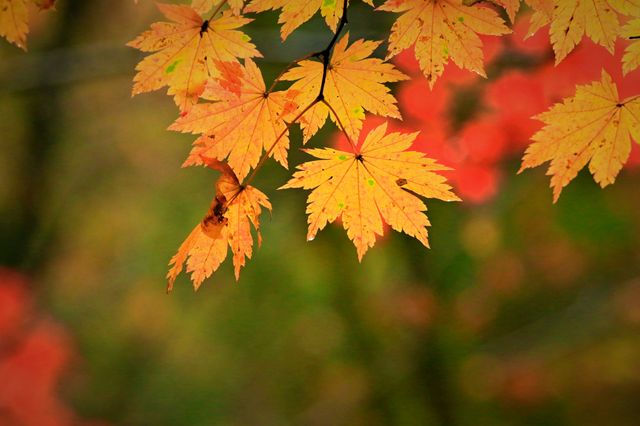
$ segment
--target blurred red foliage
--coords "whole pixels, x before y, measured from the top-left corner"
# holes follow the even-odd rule
[[[395,58],[396,65],[413,78],[399,84],[397,97],[405,121],[390,126],[393,131],[420,131],[413,148],[454,169],[446,174],[458,195],[467,202],[480,203],[487,201],[497,194],[502,176],[500,163],[507,158],[519,159],[536,131],[543,126],[534,117],[565,97],[573,95],[576,85],[599,79],[602,68],[609,72],[618,86],[621,96],[625,97],[637,94],[640,89],[640,70],[622,77],[621,60],[624,47],[620,41],[613,55],[586,38],[560,65],[555,66],[547,29],[542,29],[527,39],[528,19],[519,19],[510,37],[483,37],[485,60],[490,71],[488,80],[450,64],[431,91],[421,72],[412,50],[408,49]],[[454,128],[453,112],[459,99],[456,94],[468,90],[477,93],[478,108]],[[634,143],[627,168],[640,164],[640,149]],[[365,132],[383,121],[373,117],[366,120],[364,126]],[[524,58],[529,65],[508,65],[514,58]],[[344,138],[338,137],[338,144],[344,149],[349,149]],[[515,174],[516,166],[507,173]]]
[[[69,339],[64,329],[50,319],[36,312],[33,299],[28,287],[27,279],[19,273],[5,268],[0,268],[0,382],[0,425],[33,426],[57,426],[78,424],[73,413],[61,400],[57,394],[57,386],[73,354]]]

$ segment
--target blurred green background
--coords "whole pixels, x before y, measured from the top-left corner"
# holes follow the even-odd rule
[[[340,226],[329,226],[312,243],[306,243],[305,191],[276,191],[287,179],[289,172],[270,162],[254,183],[272,199],[273,217],[263,216],[263,243],[236,283],[229,261],[194,294],[187,277],[181,276],[172,295],[164,294],[168,260],[209,206],[216,173],[200,168],[180,169],[193,137],[164,131],[178,114],[172,100],[161,92],[130,98],[133,69],[141,55],[123,45],[161,17],[151,2],[60,0],[57,12],[36,17],[27,54],[3,42],[0,47],[0,200],[1,264],[27,273],[41,312],[66,327],[76,354],[59,383],[59,394],[79,417],[120,425],[637,425],[640,418],[640,175],[637,168],[623,171],[614,186],[601,191],[584,172],[565,191],[555,206],[542,168],[516,176],[519,158],[507,158],[499,165],[505,176],[496,197],[482,204],[429,202],[431,251],[405,235],[390,232],[358,264],[355,250]],[[292,59],[323,47],[331,34],[317,17],[280,45],[275,13],[266,13],[246,29],[266,58],[260,62],[268,81]],[[393,17],[369,12],[359,3],[352,6],[351,37],[383,38]],[[297,149],[301,139],[294,130],[290,165],[307,160]],[[314,139],[315,147],[328,142],[333,127]]]

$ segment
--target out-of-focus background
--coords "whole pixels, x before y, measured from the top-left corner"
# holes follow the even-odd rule
[[[640,177],[637,149],[614,185],[602,191],[584,171],[553,205],[543,167],[516,175],[528,139],[540,124],[527,118],[574,91],[575,84],[598,79],[603,65],[614,77],[624,93],[640,93],[639,71],[622,80],[619,68],[621,45],[614,56],[587,42],[556,68],[544,29],[525,43],[528,15],[521,12],[514,37],[485,38],[488,81],[450,66],[431,92],[408,51],[395,62],[415,80],[394,86],[405,120],[393,128],[422,131],[415,147],[457,169],[448,175],[466,203],[429,202],[431,250],[405,235],[390,232],[358,263],[354,248],[339,225],[329,226],[311,243],[306,242],[305,191],[276,191],[290,173],[270,163],[254,182],[274,203],[273,217],[263,216],[263,244],[235,283],[229,261],[194,294],[186,276],[179,279],[171,296],[164,293],[168,259],[208,208],[216,173],[202,168],[180,169],[193,137],[163,130],[178,116],[172,100],[161,92],[130,98],[131,81],[139,54],[123,45],[161,17],[152,2],[60,0],[57,12],[34,15],[28,53],[0,42],[0,370],[0,424],[5,425],[387,425],[637,425],[640,414]],[[318,17],[280,44],[275,13],[264,13],[246,28],[266,59],[258,61],[269,82],[290,60],[325,46],[330,34]],[[354,2],[349,27],[351,38],[383,39],[395,17]],[[314,147],[336,143],[335,128],[329,127],[310,142]],[[295,165],[309,158],[299,151],[301,136],[294,130],[290,164]]]

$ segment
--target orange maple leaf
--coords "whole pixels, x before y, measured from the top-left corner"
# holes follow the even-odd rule
[[[465,6],[462,0],[387,0],[378,10],[402,13],[393,25],[389,39],[388,59],[415,44],[415,55],[425,76],[432,88],[439,76],[443,73],[445,64],[451,59],[461,68],[465,68],[484,76],[482,43],[477,34],[502,35],[511,32],[494,10],[479,5]]]
[[[340,217],[349,237],[355,244],[360,261],[368,249],[374,245],[377,235],[383,235],[383,220],[394,229],[414,237],[428,247],[428,237],[427,228],[430,224],[425,212],[427,207],[416,195],[448,201],[460,200],[451,190],[444,177],[436,172],[449,169],[418,152],[408,151],[417,134],[386,133],[387,125],[383,123],[369,133],[357,152],[347,152],[329,148],[304,150],[319,159],[300,165],[290,181],[281,188],[296,188],[313,189],[308,198],[308,240],[312,240],[317,232]]]
[[[348,47],[348,32],[335,46],[328,67],[323,99],[330,104],[337,114],[337,119],[325,104],[319,102],[303,115],[301,123],[305,142],[323,126],[329,114],[334,122],[342,125],[352,140],[357,140],[361,129],[365,110],[381,116],[387,116],[400,119],[401,116],[396,104],[396,100],[384,83],[404,80],[408,78],[391,64],[376,58],[369,57],[381,42],[358,40]],[[296,81],[290,88],[299,94],[296,100],[301,109],[311,104],[319,94],[323,73],[323,63],[311,60],[304,60],[283,75],[281,80]]]
[[[220,6],[220,3],[224,0],[193,0],[191,3],[191,7],[197,11],[201,15],[211,11],[214,6]],[[226,2],[235,15],[240,15],[241,12],[244,5],[244,0],[226,0]]]
[[[202,134],[194,143],[194,148],[185,162],[185,166],[202,164],[202,156],[222,160],[226,158],[239,179],[244,179],[250,169],[256,166],[263,151],[269,149],[278,140],[277,147],[270,153],[286,168],[289,143],[286,120],[296,106],[293,102],[296,94],[294,90],[271,92],[267,92],[260,70],[252,60],[247,59],[244,66],[237,64],[223,64],[225,78],[210,82],[202,96],[215,102],[197,104],[184,116],[179,118],[169,129]]]
[[[188,110],[197,100],[203,90],[207,79],[211,76],[217,76],[219,72],[214,65],[216,61],[235,61],[239,58],[261,57],[248,36],[236,29],[253,20],[239,16],[235,16],[229,11],[225,11],[217,19],[205,20],[191,7],[184,5],[157,4],[160,11],[173,22],[161,22],[152,24],[150,29],[127,44],[144,52],[155,52],[143,59],[136,67],[137,73],[134,79],[133,95],[159,89],[168,85],[168,93],[174,96],[175,101],[182,111]]]
[[[227,256],[227,246],[231,248],[236,280],[239,279],[240,269],[245,265],[246,259],[252,257],[253,249],[252,225],[256,229],[259,246],[261,241],[259,217],[264,206],[271,212],[271,205],[265,194],[251,186],[242,187],[235,174],[228,165],[213,159],[203,158],[208,166],[223,173],[216,183],[216,195],[206,216],[193,230],[170,261],[171,267],[167,275],[168,283],[167,291],[171,291],[177,277],[183,269],[185,262],[187,273],[191,273],[191,278],[195,290],[220,266]]]
[[[532,137],[534,143],[529,146],[523,159],[521,170],[537,166],[549,160],[550,164],[547,174],[552,176],[551,183],[555,203],[563,189],[587,163],[596,181],[602,188],[612,183],[628,158],[631,148],[631,138],[640,141],[640,95],[620,101],[616,86],[609,75],[603,71],[601,80],[590,84],[577,86],[575,96],[566,99],[536,117],[547,125]]]
[[[245,12],[262,12],[268,10],[283,9],[277,22],[282,24],[281,31],[281,37],[283,41],[297,28],[309,19],[319,10],[325,21],[331,30],[335,32],[343,10],[345,0],[307,0],[301,1],[279,0],[254,0],[245,8]],[[363,0],[368,4],[373,6],[372,0]]]
[[[29,31],[28,21],[29,19],[29,5],[34,5],[41,10],[46,10],[54,7],[55,0],[0,0],[0,36],[5,37],[8,41],[25,50],[26,50],[26,38]]]

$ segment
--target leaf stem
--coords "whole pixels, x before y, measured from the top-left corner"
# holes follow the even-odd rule
[[[267,93],[271,93],[276,85],[278,83],[279,83],[283,75],[295,65],[302,61],[310,58],[314,56],[315,54],[316,53],[312,53],[304,56],[300,58],[296,59],[287,65],[278,75],[274,80],[267,92]]]
[[[330,57],[334,47],[345,25],[348,21],[347,14],[348,0],[344,0],[343,5],[343,12],[335,32],[326,48],[321,51],[315,52],[307,55],[290,63],[276,78],[269,89],[269,94],[285,72],[298,62],[313,57],[321,57],[323,65],[323,73],[319,93],[315,100],[308,105],[289,123],[286,126],[269,148],[264,153],[250,175],[242,183],[240,191],[234,195],[228,203],[229,204],[236,198],[238,194],[252,182],[258,172],[262,167],[277,145],[289,129],[290,126],[296,122],[308,111],[319,102],[324,103],[331,110],[354,150],[356,149],[355,145],[346,132],[335,111],[331,105],[324,100],[324,89],[328,71]],[[227,2],[224,0],[222,4]]]
[[[355,153],[359,153],[359,151],[347,132],[339,117],[332,105],[327,101],[323,98],[321,102],[325,104],[329,109],[335,118],[338,125],[341,131],[343,132],[351,146],[354,152]]]
[[[228,0],[222,0],[220,4],[214,9],[211,15],[207,20],[207,21],[211,21],[220,11],[223,7],[223,6],[227,4]]]
[[[302,110],[291,122],[287,124],[284,130],[280,133],[276,139],[265,153],[264,153],[259,162],[247,179],[243,182],[242,187],[248,186],[252,181],[259,170],[267,159],[271,154],[284,135],[286,134],[289,129],[289,127],[302,117],[306,112],[319,102],[318,100],[315,100]]]

